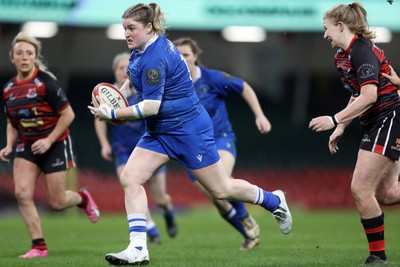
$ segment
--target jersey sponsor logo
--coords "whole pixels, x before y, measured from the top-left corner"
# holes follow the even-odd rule
[[[37,97],[36,88],[29,88],[28,90],[28,94],[25,96],[30,99]]]
[[[23,118],[29,118],[30,116],[30,110],[28,109],[22,109],[18,110],[18,117]]]
[[[20,143],[16,148],[16,152],[23,152],[25,150],[25,146],[24,143]]]
[[[172,52],[177,52],[175,50],[175,46],[173,44],[170,40],[168,40],[168,44],[169,48]]]
[[[364,134],[363,139],[362,137],[362,142],[369,142],[367,143],[371,142],[371,139],[370,139],[368,134]]]
[[[160,83],[161,81],[160,77],[161,79],[160,69],[150,69],[146,70],[146,84],[149,85],[155,85]]]
[[[358,72],[360,74],[360,78],[365,79],[374,75],[374,66],[372,64],[366,63],[359,67]]]
[[[195,157],[200,161],[198,162],[202,162],[202,157],[204,156],[200,154]]]
[[[36,121],[21,121],[21,125],[25,128],[36,127],[36,126],[40,126],[44,125],[44,121],[40,120]]]
[[[394,146],[393,144],[391,147],[391,149],[395,150],[400,151],[400,138],[396,138],[396,142]]]
[[[50,165],[53,167],[57,167],[61,166],[65,164],[65,162],[59,158],[55,158],[57,159]]]

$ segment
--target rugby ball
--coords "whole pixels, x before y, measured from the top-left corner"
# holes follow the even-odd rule
[[[99,83],[93,88],[92,93],[92,105],[97,108],[99,107],[100,103],[97,99],[98,98],[108,106],[115,109],[124,108],[129,106],[129,104],[127,100],[124,96],[114,85],[107,83]],[[118,124],[122,123],[126,120],[121,120],[115,119],[117,120],[106,120],[106,122]]]

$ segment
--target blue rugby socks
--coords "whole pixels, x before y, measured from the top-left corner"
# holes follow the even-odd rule
[[[258,191],[257,197],[254,203],[255,204],[257,204],[261,206],[267,210],[271,212],[275,211],[279,206],[280,202],[280,201],[279,197],[275,195],[271,192],[266,191],[261,189],[262,188],[257,187]]]

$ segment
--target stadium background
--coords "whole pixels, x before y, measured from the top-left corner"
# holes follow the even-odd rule
[[[341,86],[333,62],[334,51],[323,37],[322,16],[318,25],[319,30],[297,29],[266,30],[268,34],[267,40],[260,43],[232,43],[224,40],[219,29],[209,29],[205,23],[204,28],[170,27],[167,36],[171,39],[188,36],[198,41],[203,50],[202,62],[206,67],[224,70],[249,82],[255,90],[266,114],[272,124],[272,132],[267,135],[259,135],[250,110],[239,96],[229,97],[226,102],[237,137],[238,156],[234,176],[246,179],[269,189],[281,188],[288,192],[289,200],[307,208],[352,208],[353,204],[349,187],[351,172],[356,156],[360,132],[360,128],[356,119],[349,128],[340,143],[340,152],[334,156],[329,155],[327,144],[329,132],[317,134],[307,129],[309,120],[314,116],[333,114],[345,106],[349,96]],[[77,117],[71,127],[78,164],[78,186],[87,185],[100,202],[100,207],[106,211],[123,211],[122,191],[114,174],[114,165],[101,159],[99,144],[95,135],[92,116],[86,106],[90,104],[90,94],[94,85],[100,82],[113,82],[111,63],[114,55],[128,50],[124,40],[110,40],[105,37],[105,27],[101,26],[60,24],[56,37],[42,40],[44,58],[49,68],[60,80],[67,93]],[[180,166],[173,162],[168,167],[168,190],[177,205],[208,203],[189,182]],[[0,21],[0,84],[4,85],[14,74],[14,68],[7,57],[11,41],[20,29],[22,21]],[[5,211],[15,208],[10,165],[0,163],[0,209]],[[392,29],[392,39],[390,43],[378,44],[392,60],[394,68],[398,70],[400,66],[399,46],[400,36],[397,29]],[[392,9],[399,11],[399,2],[391,5],[382,0],[370,0],[365,2],[379,4],[379,10],[367,10],[370,19]],[[6,120],[3,111],[0,115],[0,147],[4,147],[6,141],[5,130]],[[45,207],[46,196],[42,181],[38,181],[37,198]],[[241,20],[237,18],[230,23],[235,24]],[[129,6],[124,1],[122,10]],[[184,1],[170,1],[176,4]],[[167,3],[160,3],[162,9]],[[260,1],[268,4],[273,1]],[[167,22],[170,14],[166,14]]]

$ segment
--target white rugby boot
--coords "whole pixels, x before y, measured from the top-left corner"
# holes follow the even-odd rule
[[[149,253],[147,247],[138,247],[128,246],[128,248],[121,252],[117,253],[110,253],[106,254],[105,259],[110,263],[108,264],[118,266],[131,265],[147,265],[149,262]]]
[[[247,236],[250,239],[254,239],[259,238],[260,234],[260,228],[259,226],[253,217],[249,214],[248,213],[248,217],[240,219],[243,226]]]
[[[286,200],[284,191],[278,190],[271,192],[278,197],[279,197],[280,201],[281,202],[276,210],[272,212],[272,216],[276,219],[279,225],[280,230],[283,234],[287,234],[290,232],[292,225],[292,216],[289,209]]]

